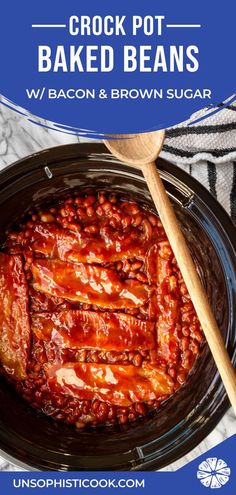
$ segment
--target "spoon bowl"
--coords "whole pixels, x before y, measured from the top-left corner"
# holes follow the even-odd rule
[[[110,152],[122,161],[134,166],[140,166],[151,163],[156,160],[159,155],[162,148],[165,136],[165,132],[161,130],[147,133],[135,134],[120,135],[116,135],[116,139],[110,140],[104,140],[105,145],[106,145]]]

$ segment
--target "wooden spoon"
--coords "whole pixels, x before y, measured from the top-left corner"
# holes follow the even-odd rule
[[[210,306],[204,289],[202,285],[189,250],[170,201],[163,184],[156,166],[155,161],[161,150],[164,139],[164,131],[157,131],[153,132],[131,135],[111,135],[112,139],[104,141],[105,145],[114,156],[126,163],[141,169],[145,178],[153,200],[175,256],[194,306],[209,346],[231,403],[236,415],[236,375],[228,354],[220,331]]]

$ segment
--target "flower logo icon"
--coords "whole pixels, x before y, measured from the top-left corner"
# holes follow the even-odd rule
[[[230,477],[231,471],[230,466],[229,468],[224,460],[214,457],[212,458],[208,458],[204,461],[198,466],[197,477],[202,484],[206,487],[211,489],[220,488],[228,482]]]

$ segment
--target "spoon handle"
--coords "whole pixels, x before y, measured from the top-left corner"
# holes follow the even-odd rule
[[[222,336],[208,301],[207,296],[201,282],[193,261],[188,247],[179,225],[174,211],[156,166],[155,162],[143,166],[141,168],[166,233],[180,269],[200,322],[217,367],[220,374],[229,398],[236,415],[236,374],[224,344]]]

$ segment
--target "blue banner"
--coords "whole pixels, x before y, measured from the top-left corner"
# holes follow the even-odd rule
[[[236,434],[177,471],[173,472],[72,472],[65,473],[45,472],[23,472],[1,473],[0,482],[0,492],[10,495],[22,495],[32,491],[37,495],[42,494],[68,493],[95,494],[100,495],[107,493],[119,495],[131,493],[154,495],[163,493],[167,495],[179,494],[184,495],[205,495],[210,494],[212,489],[218,489],[220,495],[232,495],[236,493],[236,470],[235,466]]]

